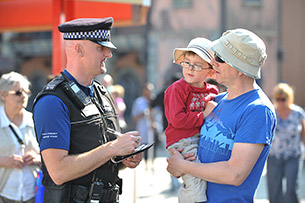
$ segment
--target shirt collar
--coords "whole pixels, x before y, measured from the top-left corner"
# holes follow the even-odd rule
[[[4,109],[4,106],[0,106],[0,114],[1,128],[8,127],[11,123],[11,122],[7,116]]]
[[[77,82],[77,81],[65,68],[64,72],[68,79],[75,82],[80,89],[82,89],[87,96],[94,97],[94,90],[93,81],[91,85],[87,87],[88,86],[84,86]]]
[[[32,114],[28,112],[24,109],[23,110],[23,117],[21,125],[19,126],[20,130],[22,128],[28,127],[26,126],[34,127],[33,121],[32,118]],[[1,128],[7,127],[12,123],[8,117],[7,116],[5,112],[4,106],[0,106],[0,122]]]

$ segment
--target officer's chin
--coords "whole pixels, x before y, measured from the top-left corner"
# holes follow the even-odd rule
[[[103,74],[107,72],[107,70],[105,65],[104,63],[101,67],[101,74]]]

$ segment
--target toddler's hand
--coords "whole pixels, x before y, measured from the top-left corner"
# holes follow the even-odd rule
[[[217,103],[213,101],[209,101],[206,105],[204,112],[203,110],[204,118],[205,118],[210,114],[217,104]]]

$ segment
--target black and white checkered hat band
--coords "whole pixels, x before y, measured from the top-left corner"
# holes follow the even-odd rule
[[[96,30],[92,31],[76,32],[70,32],[64,33],[63,39],[73,39],[77,40],[81,39],[84,40],[88,39],[105,40],[110,40],[110,30]]]

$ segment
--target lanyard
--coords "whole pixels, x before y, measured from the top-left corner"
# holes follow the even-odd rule
[[[9,127],[15,136],[17,138],[18,142],[21,146],[25,144],[24,143],[20,137],[18,135],[11,124],[10,123]]]

